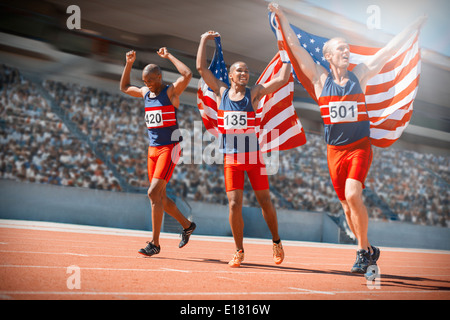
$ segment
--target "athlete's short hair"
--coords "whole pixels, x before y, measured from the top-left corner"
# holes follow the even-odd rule
[[[331,53],[331,50],[332,44],[338,41],[342,41],[347,43],[346,39],[345,39],[341,37],[335,37],[330,39],[326,42],[325,43],[323,47],[323,55],[325,56],[326,53]]]
[[[161,70],[159,66],[155,64],[148,64],[143,70],[143,74],[151,74],[151,73],[159,75],[161,74]]]
[[[230,73],[235,70],[238,64],[243,64],[247,66],[247,68],[248,68],[247,64],[245,62],[239,61],[234,62],[230,67],[229,73],[230,71]]]

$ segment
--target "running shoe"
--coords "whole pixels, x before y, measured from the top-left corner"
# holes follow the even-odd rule
[[[161,253],[160,252],[160,246],[156,246],[152,243],[154,242],[147,242],[147,246],[145,248],[141,248],[138,252],[143,255],[150,256]]]
[[[374,246],[371,246],[372,250],[373,250],[373,254],[371,256],[373,264],[376,264],[377,260],[378,261],[380,254],[380,249]]]
[[[179,244],[179,248],[181,248],[185,246],[189,241],[189,239],[191,235],[195,229],[196,228],[196,224],[193,222],[191,222],[191,224],[187,229],[183,229],[182,233],[181,234],[181,240]]]
[[[284,258],[284,252],[283,247],[280,240],[279,244],[273,243],[273,259],[275,263],[276,264],[280,264],[283,262]]]
[[[231,267],[240,267],[241,264],[244,260],[244,253],[242,249],[241,249],[237,251],[236,252],[233,258],[228,264]]]
[[[358,273],[365,274],[367,270],[368,266],[373,264],[372,259],[370,253],[363,249],[361,249],[357,251],[357,255],[356,260],[351,270],[352,273]]]

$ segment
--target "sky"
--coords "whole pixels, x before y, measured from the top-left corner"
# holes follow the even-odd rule
[[[367,13],[367,8],[371,5],[375,5],[379,7],[380,17],[380,26],[382,30],[393,35],[398,33],[417,18],[424,14],[428,15],[428,19],[421,32],[420,41],[423,48],[432,50],[450,57],[450,21],[449,17],[450,11],[450,0],[347,0],[305,0],[309,3],[335,12],[355,21],[360,22],[365,24],[372,13]]]

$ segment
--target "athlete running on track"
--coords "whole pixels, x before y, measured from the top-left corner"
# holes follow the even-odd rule
[[[197,69],[207,85],[217,95],[219,136],[221,140],[221,150],[224,154],[224,171],[226,190],[229,203],[229,220],[236,247],[236,252],[233,258],[228,264],[232,267],[239,267],[244,258],[243,237],[244,224],[242,214],[242,209],[244,182],[244,176],[246,171],[262,211],[263,215],[272,235],[273,245],[273,259],[276,264],[280,264],[284,258],[284,252],[278,232],[278,225],[276,211],[270,198],[268,177],[254,129],[255,125],[255,113],[259,100],[264,96],[277,90],[288,81],[290,74],[290,65],[284,64],[278,77],[263,85],[259,84],[254,86],[250,90],[247,86],[249,79],[249,71],[247,65],[243,62],[235,62],[230,68],[229,76],[230,82],[230,87],[216,78],[207,66],[206,47],[206,42],[220,35],[216,32],[208,31],[201,36],[197,57]]]
[[[380,254],[380,249],[370,245],[367,234],[368,230],[368,217],[367,210],[363,202],[362,194],[364,183],[372,161],[372,149],[369,137],[370,122],[367,113],[365,101],[365,90],[368,80],[378,74],[388,60],[394,55],[416,30],[422,26],[426,18],[421,17],[391,40],[387,45],[366,61],[356,66],[352,71],[348,71],[349,63],[349,46],[343,38],[333,38],[326,42],[323,48],[324,57],[330,64],[330,71],[315,63],[308,52],[301,46],[285,15],[278,4],[270,3],[269,10],[277,15],[286,38],[287,43],[304,74],[312,81],[316,95],[319,99],[322,117],[325,127],[325,138],[327,145],[327,153],[328,165],[332,182],[343,208],[349,227],[356,237],[358,242],[357,258],[351,270],[354,273],[365,273],[369,265],[376,264]],[[335,110],[339,106],[341,113]]]
[[[130,75],[133,64],[136,58],[136,51],[130,51],[126,53],[126,64],[120,82],[120,90],[131,96],[144,99],[145,109],[145,120],[148,130],[149,142],[147,164],[149,183],[148,196],[151,202],[152,214],[152,239],[145,248],[138,250],[141,254],[149,256],[160,253],[160,246],[159,239],[164,211],[176,219],[183,226],[182,237],[179,247],[181,248],[187,244],[190,236],[196,227],[195,223],[188,220],[179,210],[176,205],[166,194],[166,186],[169,181],[180,156],[179,140],[173,141],[171,137],[173,132],[178,129],[177,118],[177,111],[180,102],[179,97],[186,88],[192,76],[191,70],[163,47],[157,52],[160,57],[170,60],[181,75],[175,82],[169,85],[163,84],[161,71],[158,65],[152,64],[147,65],[143,70],[142,77],[145,86],[141,87],[130,85]]]

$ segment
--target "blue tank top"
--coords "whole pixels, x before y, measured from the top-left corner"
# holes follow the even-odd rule
[[[148,91],[144,98],[145,106],[145,121],[148,129],[149,145],[154,146],[170,145],[181,141],[181,137],[178,133],[174,135],[174,140],[172,140],[172,133],[178,129],[177,116],[177,109],[172,104],[167,94],[168,86],[167,86],[155,97],[150,97],[150,91]]]
[[[324,85],[322,93],[318,100],[325,131],[324,135],[326,143],[330,145],[346,145],[370,136],[370,123],[366,107],[365,96],[360,86],[359,81],[355,75],[350,71],[348,71],[349,79],[347,83],[343,86],[336,84],[333,79],[331,72],[329,73]]]
[[[246,88],[245,97],[239,101],[232,101],[229,97],[229,88],[224,91],[218,111],[218,127],[221,144],[221,152],[227,154],[245,153],[259,150],[259,145],[257,137],[255,133],[256,115],[252,106],[250,89]]]

